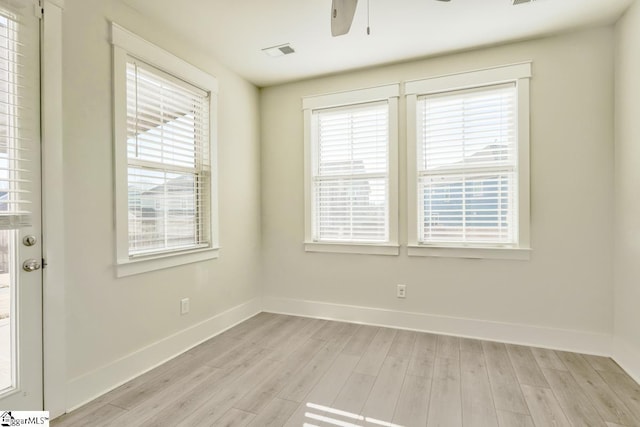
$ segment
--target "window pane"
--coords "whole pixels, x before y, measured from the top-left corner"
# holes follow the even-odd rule
[[[506,172],[486,175],[446,176],[446,177],[430,176],[421,178],[419,182],[419,193],[422,199],[423,214],[422,223],[422,240],[432,242],[450,242],[515,243],[515,233],[516,209],[514,197],[515,181],[514,173]]]
[[[32,58],[25,54],[27,47],[32,47],[36,41],[29,38],[19,18],[6,10],[0,11],[12,17],[0,16],[0,212],[5,224],[18,225],[18,219],[21,215],[28,215],[31,209],[29,199],[32,176],[27,165],[30,160],[30,145],[33,140],[33,129],[37,127],[39,117],[29,103],[33,89],[28,71],[37,65],[30,62]],[[9,220],[13,215],[15,220]]]
[[[13,311],[16,301],[16,279],[15,262],[16,244],[16,231],[12,230],[0,230],[0,392],[5,391],[14,385],[16,356],[16,345],[15,341],[12,337],[12,331],[15,327],[17,322],[17,316]]]
[[[317,113],[318,131],[317,139],[318,143],[318,175],[345,175],[369,173],[386,173],[387,169],[388,143],[388,104],[377,104],[337,109],[323,110]]]
[[[128,158],[191,168],[196,167],[199,156],[205,154],[202,142],[207,136],[208,111],[206,97],[198,92],[191,92],[133,63],[129,63],[127,69],[127,118]]]
[[[324,240],[339,242],[383,242],[387,240],[387,208],[386,204],[387,184],[386,179],[382,178],[371,179],[355,178],[339,179],[327,179],[316,183],[316,233]]]
[[[172,249],[195,245],[199,242],[198,223],[197,185],[198,177],[192,174],[183,174],[160,171],[129,168],[129,243],[130,253],[137,254],[152,251]]]
[[[511,84],[497,87],[456,92],[446,95],[429,96],[421,98],[418,107],[419,133],[422,144],[422,155],[419,168],[423,170],[436,170],[505,165],[515,165],[516,157],[516,133],[515,86]]]

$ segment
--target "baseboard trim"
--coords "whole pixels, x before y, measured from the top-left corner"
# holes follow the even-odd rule
[[[67,399],[67,412],[77,408],[136,377],[160,365],[184,352],[238,324],[262,311],[262,298],[256,298],[247,302],[231,308],[208,319],[142,348],[107,365],[69,381]]]
[[[263,311],[268,312],[334,320],[411,330],[494,341],[605,356],[611,356],[612,340],[611,335],[562,329],[461,318],[375,308],[285,298],[265,297],[263,301]]]
[[[640,385],[640,349],[623,340],[619,337],[614,337],[613,348],[613,359]]]

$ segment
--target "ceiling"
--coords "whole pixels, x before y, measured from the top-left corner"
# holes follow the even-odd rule
[[[371,35],[367,36],[367,0],[360,0],[350,34],[333,38],[330,34],[331,0],[127,0],[122,1],[181,35],[198,47],[211,54],[224,64],[258,86],[266,86],[326,74],[429,56],[486,45],[535,37],[588,26],[613,23],[634,0],[540,0],[515,6],[511,6],[511,0],[453,0],[446,2],[431,0],[370,0]],[[268,57],[260,49],[289,42],[297,53],[279,57]]]

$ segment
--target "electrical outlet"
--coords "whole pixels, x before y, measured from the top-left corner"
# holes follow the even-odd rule
[[[190,303],[189,298],[184,298],[180,300],[181,305],[180,303],[181,310],[180,311],[181,315],[184,315],[188,313],[190,308]]]
[[[397,298],[406,298],[406,285],[400,284],[398,284],[397,287]]]

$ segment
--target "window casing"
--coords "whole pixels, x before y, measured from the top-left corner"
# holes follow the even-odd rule
[[[529,82],[531,63],[525,63],[407,83],[409,227],[409,255],[448,256],[479,258],[504,258],[527,259],[529,246]]]
[[[398,85],[390,85],[376,88],[305,98],[303,102],[305,118],[305,160],[306,237],[305,246],[307,251],[363,253],[372,254],[397,254],[397,107]]]
[[[217,210],[215,160],[215,114],[217,83],[214,78],[174,56],[113,24],[112,31],[114,50],[114,124],[116,167],[116,199],[117,275],[124,276],[217,257]]]

